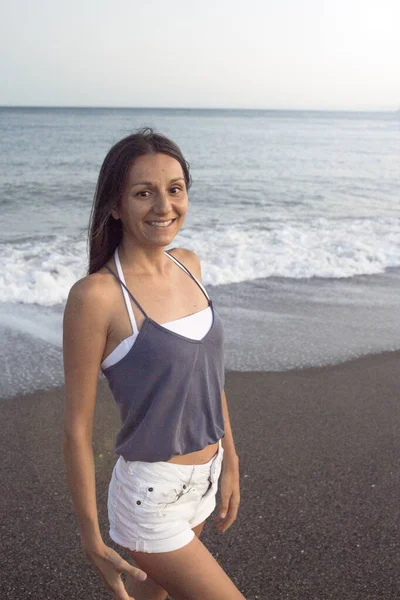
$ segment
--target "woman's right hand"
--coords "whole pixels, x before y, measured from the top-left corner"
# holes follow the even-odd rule
[[[103,544],[95,548],[90,548],[83,546],[84,553],[93,566],[97,569],[104,583],[111,591],[114,595],[115,600],[135,600],[127,592],[120,574],[124,573],[139,581],[143,581],[147,578],[147,574],[140,569],[135,567],[122,558],[119,554],[105,544]]]

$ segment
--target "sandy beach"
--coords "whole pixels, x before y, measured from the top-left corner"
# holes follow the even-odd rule
[[[400,385],[400,351],[362,357],[339,365],[279,372],[227,372],[226,390],[237,451],[240,458],[241,502],[237,522],[223,535],[214,528],[212,516],[208,521],[201,538],[248,600],[326,600],[388,600],[400,598],[400,542],[399,538],[400,494],[400,426],[399,407]],[[4,600],[38,600],[105,599],[110,597],[93,568],[86,561],[80,549],[77,524],[65,480],[62,456],[62,418],[63,388],[54,389],[1,400],[1,463],[2,499],[0,504],[1,538],[1,572],[0,597]],[[94,432],[94,445],[100,521],[104,539],[109,544],[106,504],[107,486],[116,457],[112,451],[119,417],[106,383],[100,380]],[[122,549],[112,546],[126,557]]]

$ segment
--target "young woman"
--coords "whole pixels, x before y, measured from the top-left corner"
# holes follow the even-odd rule
[[[102,165],[96,189],[89,230],[90,260],[88,275],[74,284],[68,296],[64,317],[65,421],[64,452],[68,481],[78,519],[83,550],[117,600],[164,600],[170,594],[177,600],[239,600],[245,598],[199,539],[206,518],[214,511],[219,478],[221,482],[221,499],[215,526],[224,533],[236,519],[240,498],[238,457],[235,450],[224,391],[223,330],[221,320],[201,282],[200,261],[194,252],[178,248],[166,251],[181,227],[188,207],[189,166],[174,142],[148,128],[125,138],[112,147]],[[92,429],[99,369],[104,373],[121,413],[121,428],[117,435],[115,451],[118,455],[108,490],[108,509],[111,539],[130,550],[133,566],[103,542],[98,523],[92,443]],[[120,576],[127,575],[126,588]]]

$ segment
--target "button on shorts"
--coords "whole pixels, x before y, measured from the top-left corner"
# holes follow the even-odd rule
[[[191,541],[195,535],[192,528],[204,521],[215,509],[219,478],[221,471],[224,450],[219,439],[218,451],[207,463],[198,465],[183,465],[161,461],[157,462],[127,461],[120,455],[114,467],[108,491],[108,513],[110,525],[109,534],[112,540],[118,544],[131,550],[151,553],[171,551],[182,547]]]

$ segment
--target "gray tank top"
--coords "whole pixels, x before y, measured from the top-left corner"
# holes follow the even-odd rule
[[[144,461],[148,462],[167,461],[176,455],[191,453],[217,441],[224,436],[224,423],[222,407],[222,393],[224,386],[224,356],[222,320],[215,309],[211,300],[207,298],[213,314],[212,326],[202,340],[194,340],[165,328],[150,318],[118,276],[106,265],[108,269],[126,290],[145,318],[134,344],[126,355],[116,363],[102,369],[120,411],[122,425],[116,437],[115,452],[128,461]],[[203,293],[207,297],[204,291],[186,267],[170,255],[199,286]]]

